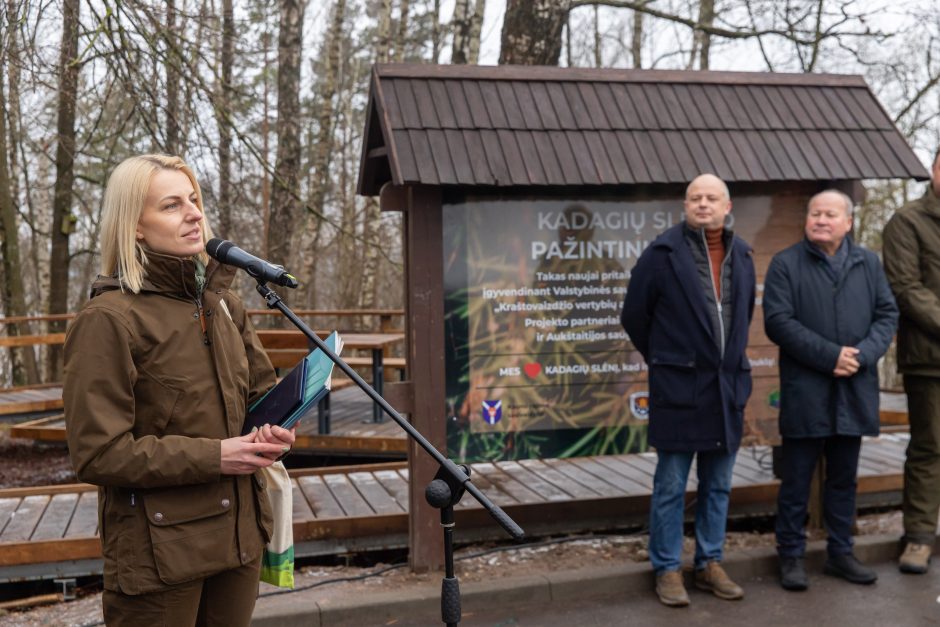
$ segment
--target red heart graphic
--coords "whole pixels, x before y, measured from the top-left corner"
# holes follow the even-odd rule
[[[540,373],[542,368],[540,364],[535,362],[525,364],[524,369],[526,375],[530,378],[535,378]]]

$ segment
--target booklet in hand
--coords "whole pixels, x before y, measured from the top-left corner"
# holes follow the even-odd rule
[[[318,348],[311,352],[293,368],[289,374],[251,406],[242,431],[243,435],[251,431],[253,427],[261,428],[264,424],[277,425],[288,429],[302,418],[322,400],[330,390],[333,361]],[[342,349],[342,341],[337,331],[333,332],[324,342],[331,351],[338,355]]]

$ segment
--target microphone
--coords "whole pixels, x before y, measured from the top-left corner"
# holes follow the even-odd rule
[[[264,282],[269,282],[290,288],[297,288],[299,284],[296,278],[287,272],[282,266],[274,265],[251,254],[235,246],[232,242],[214,237],[206,243],[206,252],[221,263],[233,266],[244,270],[255,279]]]

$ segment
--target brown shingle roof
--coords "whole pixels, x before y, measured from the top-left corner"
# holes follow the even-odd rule
[[[402,184],[485,186],[602,185],[685,182],[707,170],[730,182],[929,177],[926,171],[860,76],[838,75],[622,70],[507,66],[493,67],[393,64],[374,67],[358,192],[373,196],[387,180]]]

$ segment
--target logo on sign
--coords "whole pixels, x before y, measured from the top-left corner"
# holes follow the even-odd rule
[[[485,422],[492,425],[500,421],[502,416],[502,404],[501,400],[484,400],[482,403],[482,416]]]
[[[768,396],[767,402],[770,407],[778,409],[780,408],[780,390],[772,390]]]
[[[531,362],[525,364],[523,368],[524,372],[528,377],[533,379],[539,375],[542,369],[541,364],[535,362]]]
[[[630,411],[634,418],[641,420],[648,420],[650,407],[649,404],[649,395],[647,391],[642,391],[631,394],[629,398],[630,404]]]

